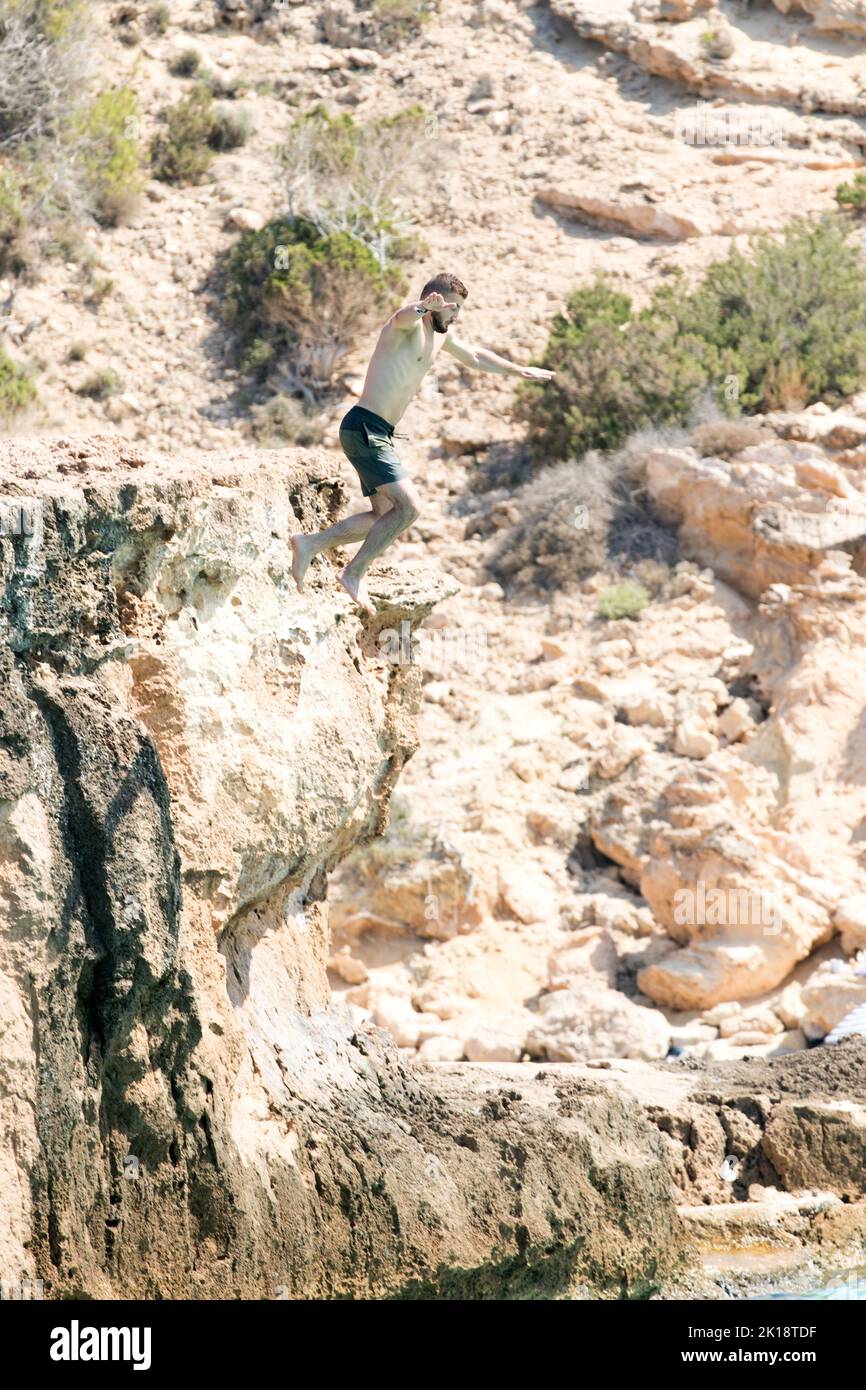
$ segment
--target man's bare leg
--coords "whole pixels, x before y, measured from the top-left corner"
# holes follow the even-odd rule
[[[391,504],[388,510],[376,519],[369,531],[363,544],[350,562],[338,576],[338,580],[358,605],[372,613],[376,612],[370,601],[365,579],[366,571],[375,559],[385,551],[401,533],[410,527],[420,513],[420,500],[413,484],[406,478],[391,483],[379,485],[375,496],[384,496]]]
[[[391,503],[373,494],[370,499],[372,510],[350,516],[321,532],[308,535],[297,533],[291,537],[292,555],[292,573],[299,591],[303,592],[303,581],[311,560],[315,555],[348,543],[364,539],[380,515],[390,509]]]

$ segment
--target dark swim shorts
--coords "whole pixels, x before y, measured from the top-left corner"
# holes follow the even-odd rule
[[[341,420],[339,432],[340,443],[347,457],[360,476],[363,496],[371,496],[382,483],[389,483],[408,476],[397,457],[393,444],[394,426],[379,415],[355,404]]]

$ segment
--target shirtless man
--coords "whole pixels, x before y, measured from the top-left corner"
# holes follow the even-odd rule
[[[420,499],[394,451],[392,440],[394,429],[439,351],[444,349],[465,366],[499,374],[548,381],[554,374],[548,370],[520,366],[486,349],[473,346],[449,332],[469,293],[457,276],[443,272],[426,283],[419,301],[397,310],[382,328],[358,402],[340,422],[340,445],[360,476],[363,496],[370,498],[371,510],[351,516],[314,535],[292,535],[293,573],[299,592],[307,569],[314,555],[360,539],[364,542],[337,578],[358,606],[373,614],[365,578],[367,569],[420,515]]]

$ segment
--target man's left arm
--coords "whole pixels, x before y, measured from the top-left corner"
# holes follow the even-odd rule
[[[471,368],[501,375],[515,375],[531,379],[550,380],[555,373],[545,369],[533,367],[523,367],[500,356],[490,350],[467,343],[450,333],[446,335],[442,350],[448,352],[464,365]]]

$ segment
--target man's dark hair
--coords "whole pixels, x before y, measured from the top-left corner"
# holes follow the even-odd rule
[[[422,301],[429,294],[436,292],[446,296],[453,291],[464,298],[468,298],[468,291],[463,283],[456,275],[449,273],[439,273],[426,283],[419,297]]]

